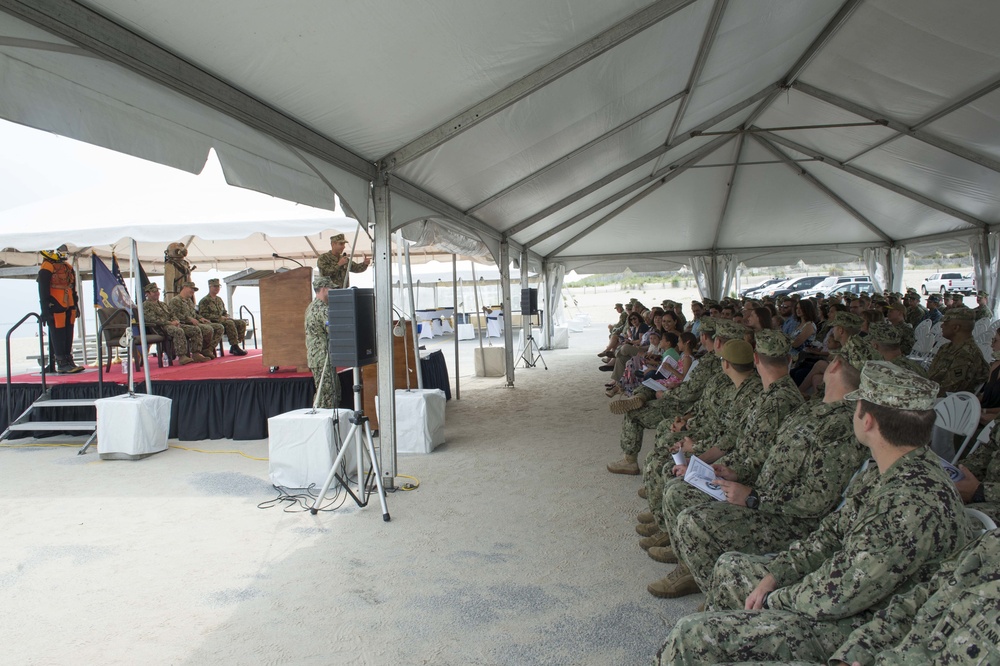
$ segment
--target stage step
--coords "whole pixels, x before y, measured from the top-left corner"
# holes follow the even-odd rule
[[[20,415],[10,423],[0,436],[0,441],[6,440],[12,432],[60,432],[91,433],[89,437],[78,453],[82,454],[86,452],[97,436],[97,420],[61,421],[30,421],[31,414],[36,410],[55,408],[82,407],[91,407],[96,409],[96,399],[52,399],[49,393],[45,392]],[[10,397],[8,392],[8,402]]]
[[[97,421],[40,421],[30,422],[11,424],[8,429],[12,431],[84,431],[84,432],[96,430]]]

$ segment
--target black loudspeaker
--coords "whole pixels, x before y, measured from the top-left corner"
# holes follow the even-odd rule
[[[330,362],[333,367],[357,367],[377,363],[377,355],[375,325],[375,301],[373,289],[348,288],[350,289],[329,289],[328,294],[328,325]]]
[[[521,312],[522,316],[527,315],[538,315],[538,292],[537,288],[523,288],[521,291]]]

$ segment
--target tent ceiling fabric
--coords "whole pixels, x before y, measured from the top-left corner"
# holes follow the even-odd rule
[[[328,209],[334,192],[367,221],[370,183],[377,176],[389,178],[393,228],[419,222],[412,234],[443,237],[460,232],[497,256],[503,238],[569,270],[672,270],[703,254],[735,254],[748,266],[833,262],[859,258],[866,247],[900,244],[912,250],[968,247],[968,239],[1000,223],[1000,2],[921,0],[658,0],[513,0],[491,3],[433,0],[417,3],[301,3],[90,0],[81,4],[99,15],[83,21],[81,5],[67,0],[0,0],[0,116],[196,173],[212,148],[216,150],[229,183]]]

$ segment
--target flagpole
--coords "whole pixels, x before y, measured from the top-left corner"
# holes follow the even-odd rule
[[[139,327],[146,391],[146,395],[152,395],[148,348],[144,317],[144,293],[141,286],[140,270],[133,270],[134,288],[137,296],[135,300],[138,313]],[[131,241],[131,259],[133,268],[138,262],[137,244],[134,237]],[[134,390],[131,369],[129,374],[130,382],[130,394]]]

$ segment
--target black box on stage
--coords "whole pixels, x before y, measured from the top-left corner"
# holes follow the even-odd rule
[[[523,288],[521,291],[521,311],[522,315],[538,315],[538,292],[537,288]]]
[[[350,289],[329,289],[328,294],[328,325],[330,362],[332,366],[357,367],[377,363],[377,355],[375,325],[375,301],[373,289],[348,288]]]

